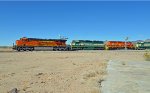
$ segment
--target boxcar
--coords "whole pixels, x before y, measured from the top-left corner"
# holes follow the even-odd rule
[[[113,49],[125,49],[125,44],[126,46],[126,48],[129,49],[135,49],[134,44],[131,42],[126,42],[126,45],[125,42],[121,41],[107,41],[105,44],[105,48],[106,50]]]
[[[13,49],[20,51],[24,51],[29,50],[29,51],[38,50],[67,50],[68,48],[66,44],[66,41],[68,40],[60,39],[42,39],[34,38],[30,38],[22,37],[24,38],[20,38],[20,40],[16,40],[16,43],[13,47]]]
[[[106,48],[104,46],[104,42],[102,41],[98,41],[84,40],[73,40],[71,44],[71,49],[74,50],[100,50]]]
[[[137,42],[136,45],[136,49],[139,50],[150,49],[150,42]]]

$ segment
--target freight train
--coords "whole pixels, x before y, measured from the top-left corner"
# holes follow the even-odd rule
[[[20,40],[16,40],[16,44],[13,47],[14,50],[21,51],[34,51],[32,50],[41,51],[39,50],[46,51],[50,50],[57,51],[62,51],[79,50],[110,50],[119,49],[123,49],[128,48],[126,49],[131,49],[135,50],[135,49],[139,50],[144,49],[150,49],[150,42],[140,42],[134,43],[130,42],[118,41],[99,41],[83,40],[73,40],[70,45],[67,45],[66,43],[67,39],[42,39],[34,38],[30,38],[22,37],[24,38],[20,38]]]

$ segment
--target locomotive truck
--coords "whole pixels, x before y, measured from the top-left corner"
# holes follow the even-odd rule
[[[14,50],[21,51],[28,51],[26,50],[31,51],[35,50],[39,51],[37,50],[41,51],[40,50],[44,51],[45,49],[45,51],[49,50],[60,51],[69,50],[69,48],[66,44],[66,41],[68,40],[64,39],[44,39],[34,38],[30,38],[22,37],[24,38],[20,38],[20,40],[16,40],[16,43],[13,47]]]

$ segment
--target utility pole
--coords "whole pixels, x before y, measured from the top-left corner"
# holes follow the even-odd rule
[[[125,40],[125,50],[127,50],[127,43],[128,37],[126,37]]]

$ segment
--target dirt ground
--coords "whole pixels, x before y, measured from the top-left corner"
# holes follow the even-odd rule
[[[6,93],[12,89],[16,87],[19,91],[19,93],[101,93],[101,83],[104,79],[107,74],[106,67],[107,69],[107,64],[109,60],[124,61],[144,61],[143,54],[146,52],[142,51],[109,51],[105,50],[99,51],[61,51],[63,52],[57,51],[42,51],[26,52],[22,52],[6,51],[1,49],[0,56],[0,93]]]

